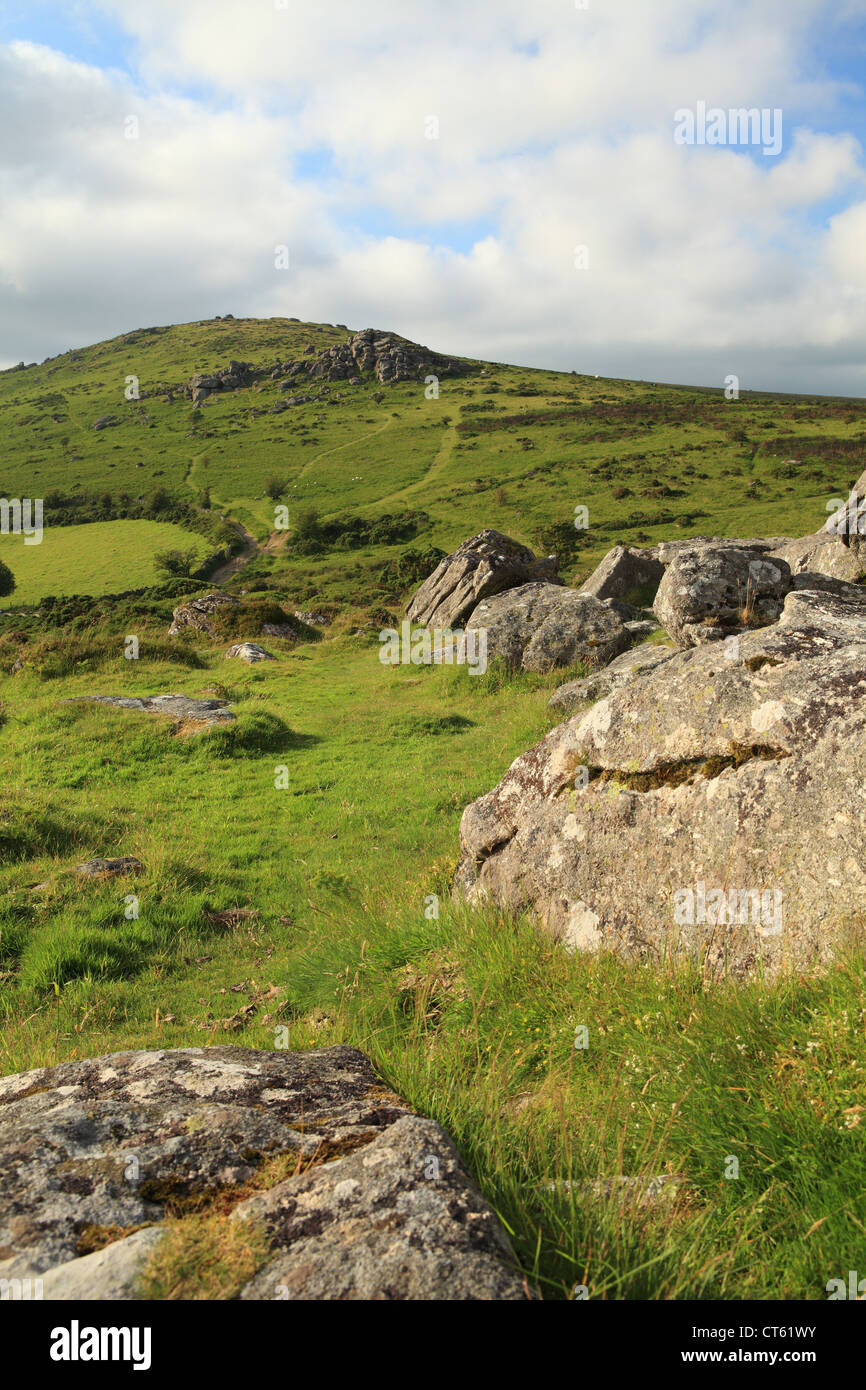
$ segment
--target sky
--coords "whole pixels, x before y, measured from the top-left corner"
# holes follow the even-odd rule
[[[383,0],[47,0],[2,0],[0,33],[0,367],[34,361],[139,327],[223,316],[279,316],[393,330],[442,352],[608,376],[720,386],[735,374],[742,388],[866,396],[866,0]],[[764,113],[753,131],[728,116],[741,108]]]

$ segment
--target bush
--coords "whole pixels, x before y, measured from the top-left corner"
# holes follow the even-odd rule
[[[159,572],[169,576],[177,576],[188,577],[197,565],[197,549],[193,547],[187,550],[174,549],[157,553],[153,557],[155,566]]]
[[[0,597],[5,597],[13,593],[16,586],[16,582],[10,569],[0,560]]]
[[[562,564],[567,564],[573,559],[586,533],[577,530],[572,522],[560,521],[538,528],[533,535],[542,554],[556,554]]]
[[[447,553],[434,546],[428,546],[423,548],[409,548],[393,559],[388,561],[379,573],[379,582],[387,588],[399,592],[419,584],[431,575]]]
[[[266,481],[265,488],[265,494],[272,500],[276,502],[284,495],[287,485],[286,479],[273,476]]]

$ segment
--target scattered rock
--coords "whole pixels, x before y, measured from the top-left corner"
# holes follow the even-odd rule
[[[103,416],[96,420],[91,427],[94,430],[100,431],[106,428],[116,425],[118,423],[112,416]]]
[[[168,631],[168,635],[176,635],[185,628],[189,627],[212,636],[215,635],[210,616],[218,608],[228,605],[238,605],[239,601],[232,595],[216,592],[184,602],[173,610],[173,621]]]
[[[551,583],[531,583],[483,601],[474,609],[466,627],[467,632],[484,629],[487,634],[487,658],[501,657],[511,669],[542,672],[581,661],[590,666],[605,666],[629,644],[630,638],[618,616],[594,597]]]
[[[232,646],[225,652],[225,659],[238,658],[250,664],[268,660],[272,661],[276,659],[272,654],[258,644],[247,641]]]
[[[265,1265],[243,1291],[242,1298],[288,1298],[517,1299],[525,1296],[503,1228],[468,1177],[450,1140],[435,1123],[412,1115],[408,1106],[384,1087],[362,1053],[340,1046],[300,1053],[222,1047],[118,1053],[0,1078],[0,1278],[42,1277],[65,1298],[105,1298],[113,1269],[126,1298],[143,1251],[156,1240],[168,1206],[181,1217],[212,1195],[238,1219],[259,1218],[269,1234],[272,1249]],[[264,1162],[289,1154],[297,1175],[255,1194],[255,1175]],[[109,1242],[94,1256],[81,1254],[95,1238]]]
[[[558,583],[556,557],[538,559],[531,550],[494,530],[487,529],[463,542],[454,553],[444,558],[416,592],[406,610],[409,620],[426,626],[447,629],[462,623],[483,599],[534,581]]]

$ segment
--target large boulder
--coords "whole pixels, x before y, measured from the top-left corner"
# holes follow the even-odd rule
[[[211,617],[213,613],[221,607],[239,605],[239,600],[228,594],[217,592],[211,593],[182,603],[173,610],[173,621],[168,631],[169,635],[176,635],[186,628],[191,628],[211,636],[215,635]]]
[[[796,590],[788,595],[778,623],[740,635],[736,643],[686,649],[567,721],[514,762],[499,785],[467,808],[460,824],[462,859],[455,888],[475,903],[490,899],[509,910],[531,910],[551,934],[570,949],[611,950],[640,961],[700,957],[709,976],[825,966],[837,947],[858,938],[866,906],[866,598]]]
[[[0,1276],[5,1280],[43,1278],[46,1295],[58,1299],[134,1297],[135,1279],[154,1244],[154,1236],[133,1238],[137,1227],[157,1231],[169,1211],[194,1213],[212,1195],[233,1219],[259,1218],[270,1246],[258,1273],[241,1293],[242,1298],[519,1299],[525,1296],[503,1228],[469,1178],[451,1141],[437,1124],[414,1115],[407,1104],[385,1088],[364,1055],[344,1045],[302,1053],[222,1047],[120,1053],[0,1078]],[[256,1195],[256,1174],[269,1160],[286,1155],[291,1176]]]
[[[408,605],[407,616],[411,621],[427,626],[445,629],[459,625],[468,617],[481,600],[534,581],[558,582],[556,557],[537,558],[531,550],[495,530],[487,529],[463,542],[456,551],[442,560],[432,574],[421,585]]]
[[[785,595],[792,586],[790,567],[783,559],[770,559],[754,548],[708,546],[681,551],[667,566],[653,605],[654,612],[669,636],[680,645],[687,646],[710,642],[777,619],[781,611]]]
[[[591,667],[604,667],[630,644],[631,637],[617,613],[592,596],[550,583],[530,583],[483,601],[474,609],[466,626],[467,633],[474,630],[486,630],[487,658],[500,657],[512,669],[543,672],[581,662]]]
[[[664,565],[651,551],[621,546],[617,546],[609,551],[590,576],[580,587],[579,592],[592,595],[600,600],[609,599],[621,600],[636,590],[656,590],[664,572]]]

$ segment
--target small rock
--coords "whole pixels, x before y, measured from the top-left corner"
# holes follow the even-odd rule
[[[251,642],[243,642],[230,647],[225,654],[225,659],[238,658],[250,664],[262,661],[272,661],[276,659],[272,654],[258,644]]]
[[[75,866],[74,873],[86,877],[107,877],[124,875],[144,871],[144,865],[137,858],[129,856],[114,858],[106,858],[98,857],[84,862]]]

